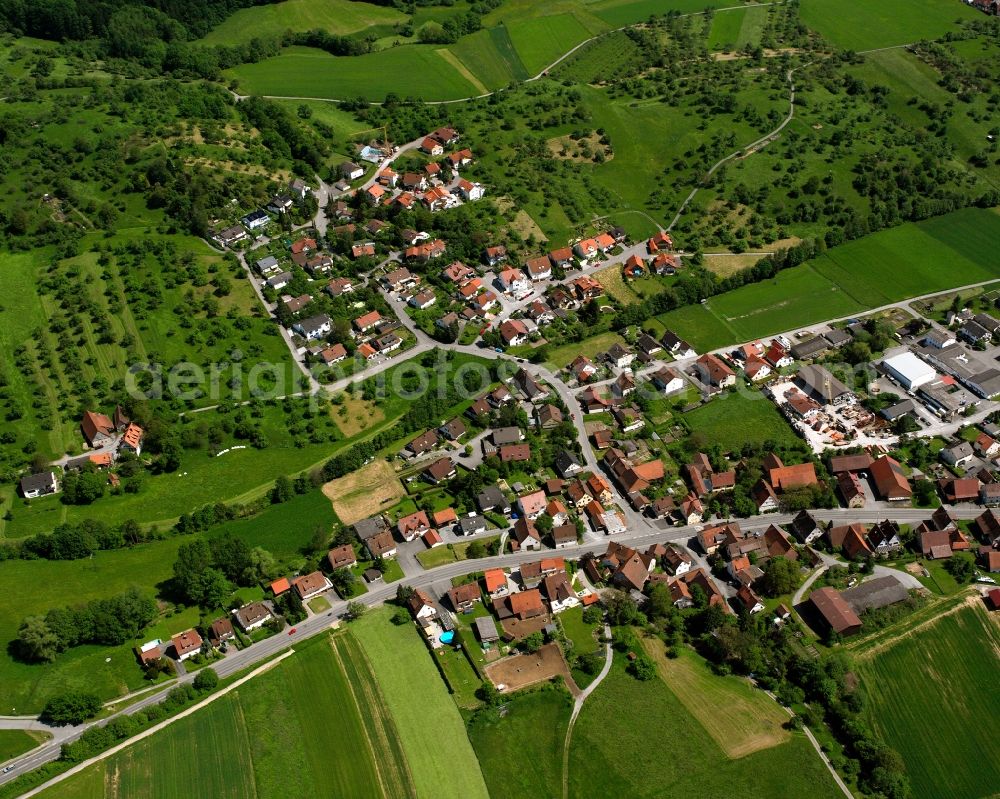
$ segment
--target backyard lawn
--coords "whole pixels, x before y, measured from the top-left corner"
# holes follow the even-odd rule
[[[737,452],[747,443],[756,443],[767,441],[791,444],[799,440],[787,422],[772,402],[759,392],[747,395],[738,392],[722,395],[682,416],[690,427],[693,434],[699,435],[706,446],[718,444],[726,451]]]

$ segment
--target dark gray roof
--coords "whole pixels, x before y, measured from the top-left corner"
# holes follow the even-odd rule
[[[462,517],[457,524],[464,535],[486,527],[486,518],[480,515]]]
[[[851,340],[852,338],[851,334],[846,330],[842,329],[833,329],[824,334],[824,336],[831,345],[837,347],[841,346]]]
[[[354,529],[356,533],[361,540],[366,541],[386,529],[386,524],[384,519],[380,516],[376,516],[361,520],[354,524]]]
[[[907,414],[913,414],[915,410],[915,403],[910,399],[906,399],[887,408],[883,409],[880,413],[887,421],[892,421]]]
[[[885,607],[908,598],[909,593],[906,587],[893,576],[888,575],[863,582],[859,585],[841,592],[841,596],[852,608],[859,615],[866,610]]]
[[[494,445],[500,446],[519,443],[523,438],[520,428],[515,426],[510,427],[506,427],[494,429],[491,434]]]
[[[45,491],[50,489],[55,479],[54,473],[50,471],[46,471],[38,474],[27,475],[21,478],[20,483],[23,494],[34,491]]]
[[[480,640],[485,641],[499,640],[499,634],[495,622],[491,616],[482,616],[475,619],[475,624],[476,630]]]
[[[839,397],[850,392],[847,386],[833,375],[829,370],[822,366],[816,365],[804,365],[799,370],[796,380],[806,392],[827,405]]]
[[[803,359],[812,357],[826,350],[829,346],[828,340],[817,336],[805,341],[798,343],[791,347],[791,354],[796,359]]]
[[[481,510],[489,510],[496,507],[507,507],[509,504],[499,486],[491,485],[478,494],[476,500]]]

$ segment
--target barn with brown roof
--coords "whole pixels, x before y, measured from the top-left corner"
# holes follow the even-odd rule
[[[859,617],[837,590],[831,587],[823,587],[812,592],[809,598],[809,602],[829,628],[839,635],[846,636],[853,635],[860,631],[862,623]]]

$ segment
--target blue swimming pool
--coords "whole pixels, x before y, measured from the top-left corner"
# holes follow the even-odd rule
[[[444,631],[439,637],[439,641],[444,644],[450,644],[453,640],[455,636],[454,631]]]

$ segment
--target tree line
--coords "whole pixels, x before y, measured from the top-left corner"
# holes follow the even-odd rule
[[[111,598],[95,600],[75,607],[52,608],[43,616],[30,616],[25,618],[19,628],[13,648],[17,656],[26,662],[50,662],[67,649],[87,644],[117,646],[137,637],[157,616],[156,602],[137,588],[132,588]]]

